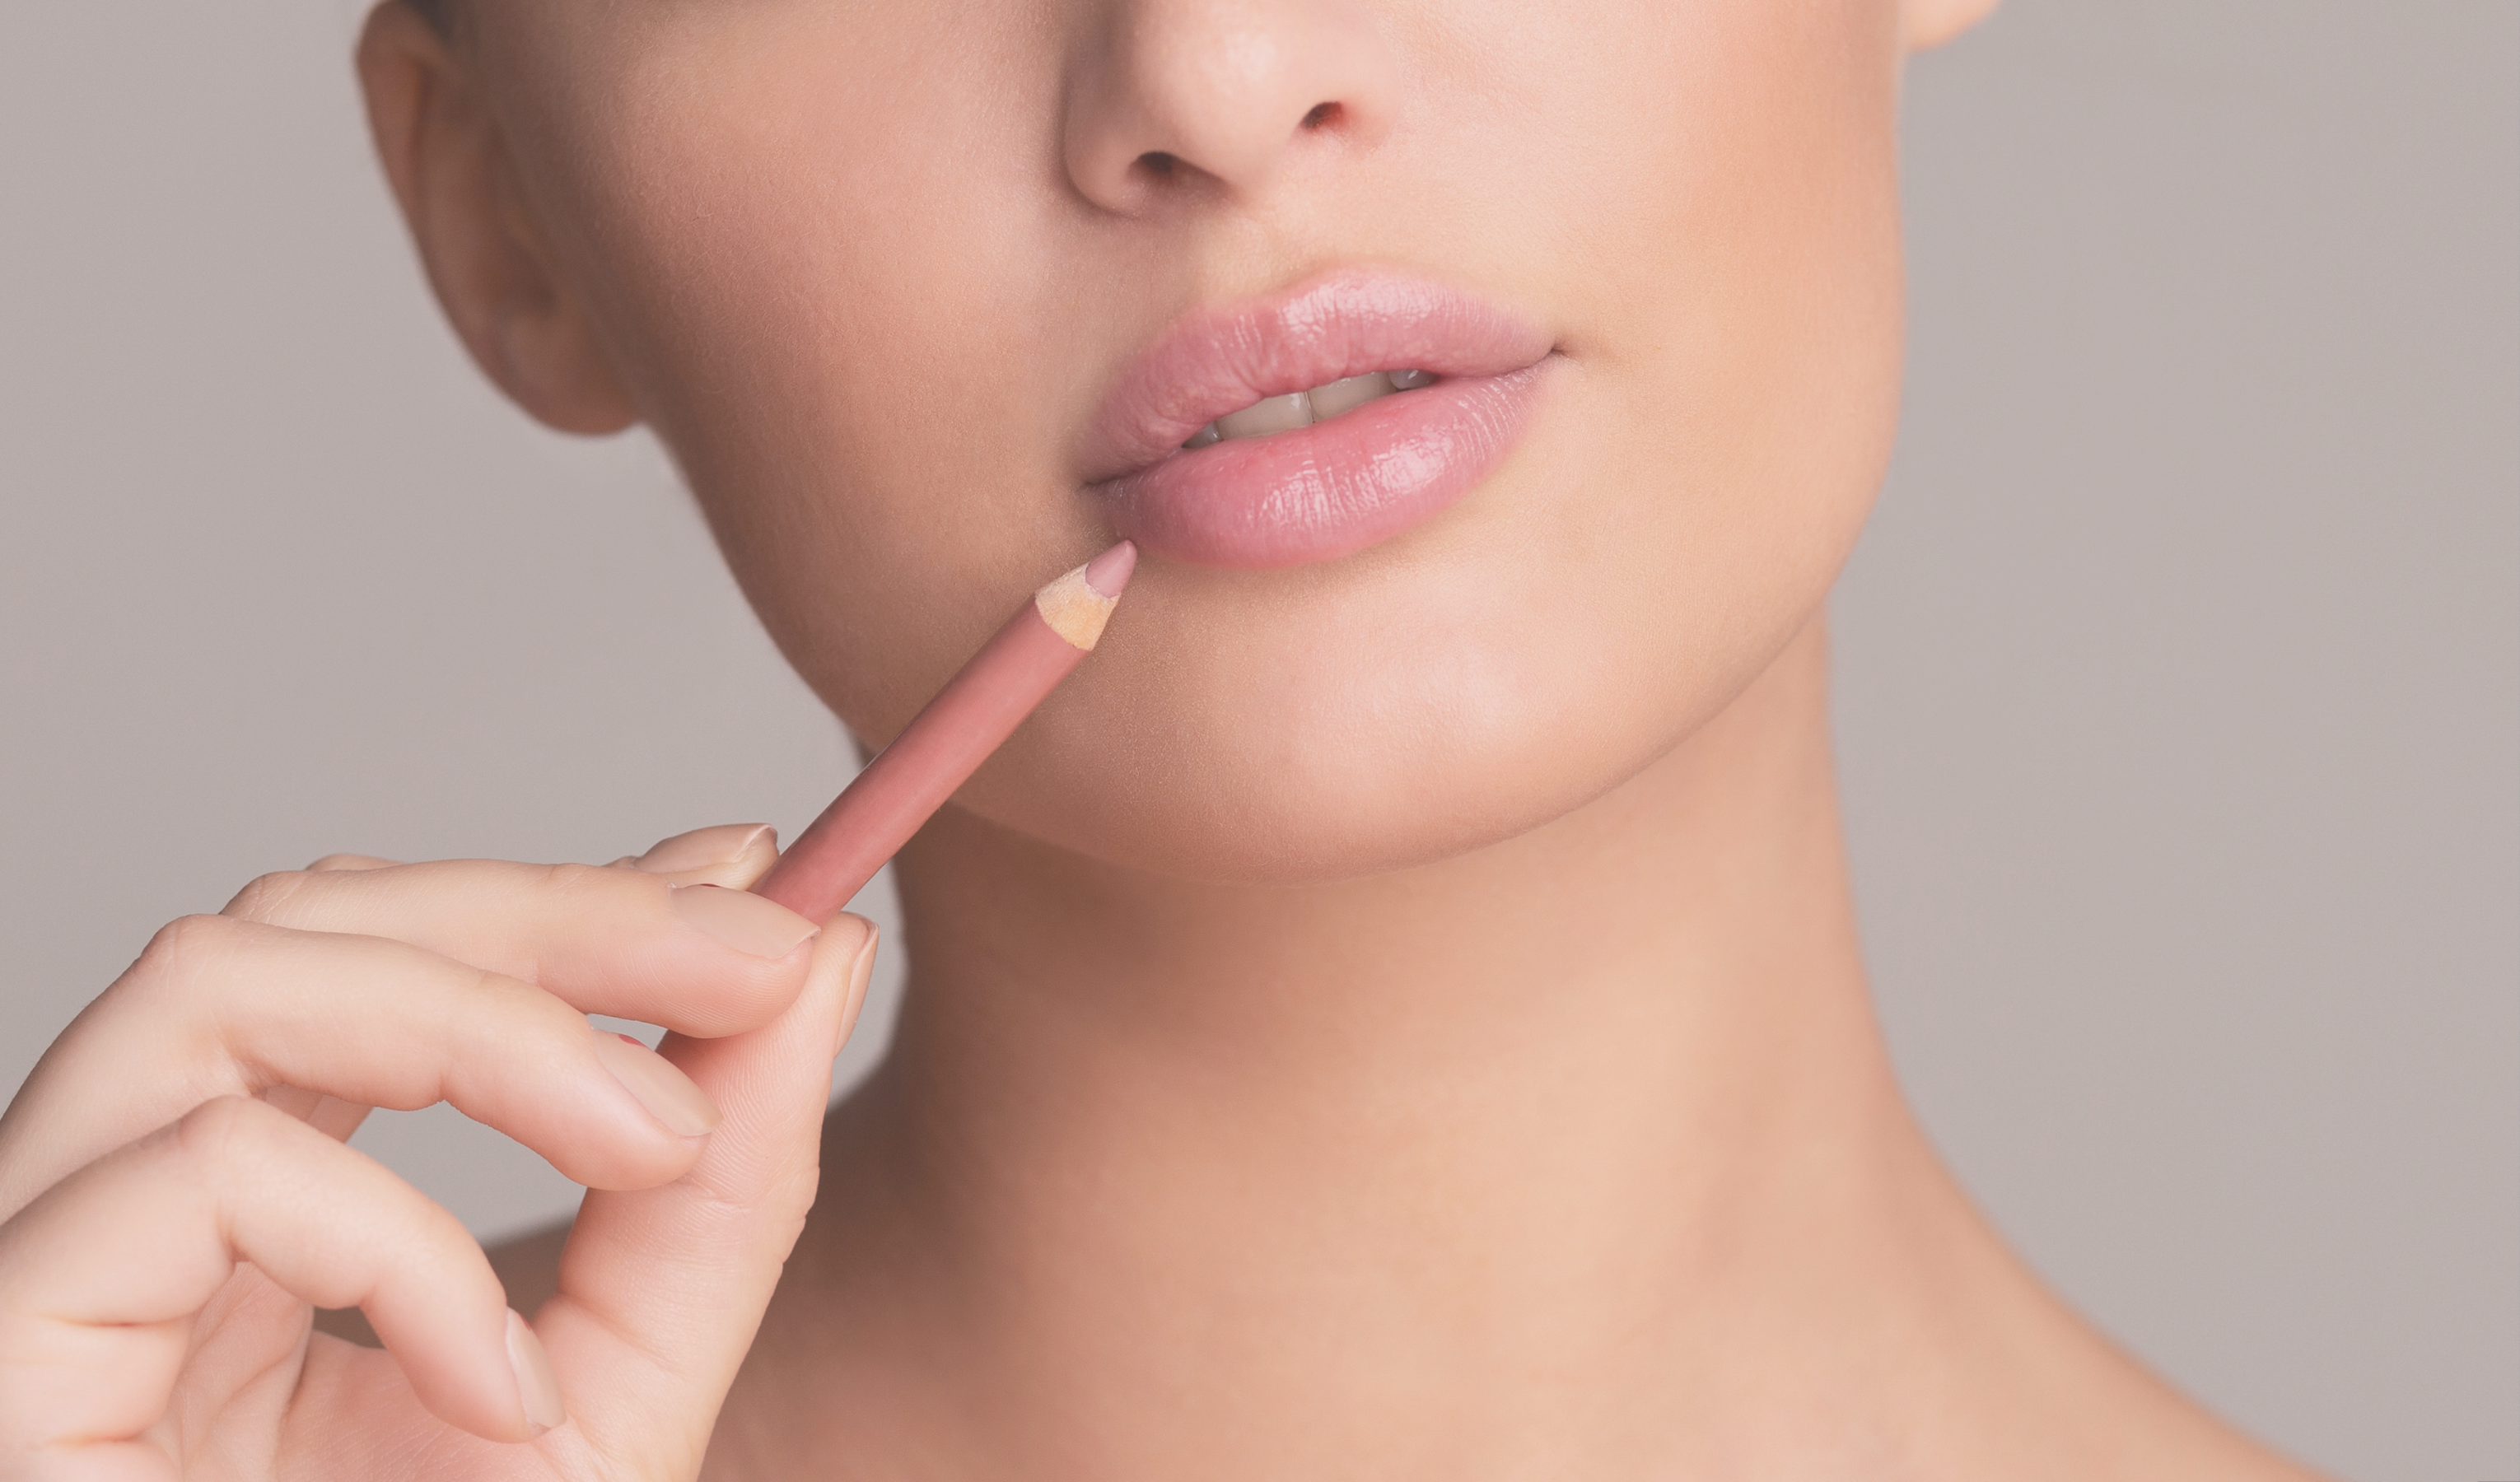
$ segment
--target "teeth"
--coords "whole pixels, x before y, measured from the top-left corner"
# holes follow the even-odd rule
[[[1217,420],[1213,425],[1223,439],[1261,436],[1307,427],[1316,420],[1307,392],[1296,392],[1268,398]]]
[[[1307,392],[1316,420],[1328,420],[1393,391],[1393,382],[1387,374],[1380,372],[1339,380]]]
[[[1268,398],[1210,423],[1183,444],[1185,450],[1195,450],[1223,440],[1270,435],[1332,418],[1395,391],[1418,388],[1432,383],[1436,378],[1425,371],[1404,370],[1346,378],[1312,389]]]

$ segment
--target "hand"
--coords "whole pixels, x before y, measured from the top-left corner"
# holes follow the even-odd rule
[[[769,830],[738,826],[682,835],[611,868],[336,858],[253,882],[217,916],[178,920],[54,1043],[0,1122],[0,1480],[444,1477],[690,1478],[815,1193],[830,1065],[862,999],[876,945],[872,924],[845,915],[822,927],[742,890],[776,859]],[[373,1105],[414,1109],[441,1100],[518,1140],[589,1189],[562,1259],[558,1290],[530,1325],[512,1311],[479,1247],[449,1214],[343,1142]],[[310,1331],[313,1307],[362,1307],[383,1352]],[[673,1031],[656,1054],[589,1024],[589,1011],[659,1023]]]

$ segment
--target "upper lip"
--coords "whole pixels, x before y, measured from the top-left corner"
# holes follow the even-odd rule
[[[1546,332],[1483,298],[1430,280],[1387,269],[1348,268],[1323,274],[1286,290],[1236,303],[1197,306],[1181,316],[1124,369],[1086,432],[1081,465],[1088,482],[1100,482],[1137,472],[1164,459],[1208,423],[1261,400],[1377,371],[1423,370],[1444,378],[1498,375],[1534,365],[1552,348]]]

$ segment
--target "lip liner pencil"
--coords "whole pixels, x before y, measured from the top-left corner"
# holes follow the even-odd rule
[[[1137,548],[1126,540],[1045,586],[993,636],[796,839],[752,890],[815,921],[825,921],[844,906],[1094,648],[1136,564]]]

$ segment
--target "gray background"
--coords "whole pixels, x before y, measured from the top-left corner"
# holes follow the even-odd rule
[[[2362,1479],[2520,1476],[2520,9],[2506,2],[2017,0],[1985,30],[1915,67],[1908,106],[1916,319],[1911,411],[1888,495],[1837,601],[1845,775],[1870,948],[1897,1053],[1931,1129],[2029,1259],[2118,1336],[2228,1415],[2312,1460]],[[806,819],[846,765],[837,735],[760,636],[652,445],[571,442],[534,430],[480,384],[434,317],[370,163],[346,67],[351,0],[11,5],[0,18],[0,1088],[166,918],[215,906],[244,878],[331,850],[601,859],[710,821]],[[539,1162],[445,1112],[380,1118],[360,1138],[487,1234],[547,1220],[572,1192]],[[880,1044],[879,1011],[846,1065]]]

